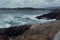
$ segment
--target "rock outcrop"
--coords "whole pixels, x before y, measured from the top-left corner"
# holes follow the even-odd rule
[[[16,26],[7,28],[3,29],[5,28],[0,29],[0,40],[13,40],[11,39],[16,40],[52,40],[57,33],[58,32],[60,31],[60,20],[57,20],[57,21],[46,24],[40,24],[34,25],[30,26],[32,25],[28,25]]]
[[[20,36],[16,37],[16,39],[14,40],[52,40],[58,31],[60,31],[60,21],[55,21],[57,22],[53,22],[48,24],[44,24],[40,25],[41,24],[37,25],[34,25],[28,30],[23,34]]]
[[[31,25],[20,25],[22,26],[17,26],[8,28],[8,33],[6,34],[10,37],[12,37],[16,36],[21,35],[31,27]]]
[[[21,35],[31,27],[31,25],[23,25],[19,26],[15,26],[7,28],[0,28],[0,40],[6,40],[4,39],[9,40],[11,38],[15,37],[19,35]]]
[[[55,19],[60,20],[60,10],[56,10],[58,11],[49,12],[51,13],[40,15],[42,16],[38,16],[35,18],[40,19],[44,18],[49,19]]]

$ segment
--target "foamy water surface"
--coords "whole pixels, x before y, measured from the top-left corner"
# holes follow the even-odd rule
[[[14,10],[10,10],[8,11],[0,11],[0,28],[7,28],[11,26],[19,25],[28,24],[35,24],[44,23],[52,21],[55,21],[55,19],[49,20],[43,19],[39,19],[35,18],[36,16],[44,14],[50,12],[48,11],[39,11],[41,10],[35,11],[24,11],[18,10],[20,11]]]

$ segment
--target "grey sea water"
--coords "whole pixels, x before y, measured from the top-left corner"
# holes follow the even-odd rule
[[[3,10],[5,11],[1,10],[0,11],[0,28],[7,28],[11,26],[19,25],[28,24],[35,24],[44,23],[52,21],[55,21],[53,20],[40,19],[35,18],[36,16],[44,14],[51,12],[49,11],[43,10],[45,11],[37,10]]]

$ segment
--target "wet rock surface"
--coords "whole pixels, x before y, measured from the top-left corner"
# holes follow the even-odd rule
[[[5,35],[0,35],[0,40],[9,40],[9,37]]]
[[[60,31],[60,20],[57,20],[57,21],[46,24],[41,24],[31,25],[27,25],[17,26],[6,28],[1,28],[0,31],[0,39],[3,40],[52,40],[54,38],[58,31]]]
[[[21,35],[31,27],[31,25],[23,25],[21,26],[17,26],[8,28],[8,34],[6,34],[10,37]]]
[[[40,15],[42,16],[38,16],[35,18],[40,19],[44,18],[49,19],[55,19],[60,20],[60,10],[56,10],[58,11],[49,12],[51,13]]]
[[[51,23],[48,24],[36,25],[31,26],[31,28],[25,32],[25,33],[20,36],[16,37],[16,39],[14,40],[52,40],[56,34],[60,29],[60,21],[55,21],[57,22],[53,22],[50,24]]]
[[[21,35],[31,27],[31,25],[22,25],[20,26],[15,26],[7,28],[0,28],[0,39],[2,40],[6,40],[4,39],[9,40],[11,38],[13,38],[19,35]]]

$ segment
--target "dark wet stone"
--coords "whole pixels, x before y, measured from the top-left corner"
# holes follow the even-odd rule
[[[21,35],[31,27],[31,25],[22,25],[18,26],[14,26],[7,28],[0,28],[0,35],[6,35],[10,37],[14,37],[20,35]]]
[[[47,14],[43,14],[43,15],[35,17],[38,19],[46,18],[47,19],[55,19],[60,20],[60,10],[56,11],[54,11]]]

